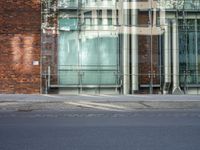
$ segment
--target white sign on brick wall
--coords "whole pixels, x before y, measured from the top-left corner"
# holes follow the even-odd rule
[[[35,66],[39,65],[39,61],[33,61],[33,65]]]

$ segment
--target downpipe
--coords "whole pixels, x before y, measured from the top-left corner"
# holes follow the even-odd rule
[[[178,31],[177,20],[173,20],[172,23],[172,50],[173,66],[173,83],[172,94],[177,94],[175,95],[183,94],[183,92],[180,88],[179,83],[179,44]]]
[[[171,83],[171,49],[170,51],[171,47],[170,32],[170,25],[168,21],[166,21],[164,28],[165,29],[164,36],[164,79],[163,94],[169,94],[169,90]]]

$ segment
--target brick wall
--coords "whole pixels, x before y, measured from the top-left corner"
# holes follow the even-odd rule
[[[5,1],[0,1],[0,46],[0,93],[40,93],[40,65],[33,65],[33,61],[40,61],[40,28],[41,24],[40,7],[40,0],[7,0]]]
[[[152,52],[150,47],[151,37],[149,36],[145,36],[145,35],[143,36],[139,36],[139,44],[138,42],[139,50],[139,68],[140,80],[140,84],[149,84],[150,82],[149,74],[151,70],[151,62],[152,64],[152,69],[153,73],[151,74],[155,74],[153,78],[153,83],[155,84],[159,84],[159,62],[158,45],[158,36],[152,36]],[[151,60],[151,56],[152,58],[152,63]]]
[[[159,36],[155,35],[152,36],[152,40],[150,35],[139,35],[138,38],[139,59],[139,84],[141,85],[149,85],[150,83],[150,74],[152,74],[153,78],[153,84],[159,84],[160,82],[160,63],[159,65],[160,60],[159,55],[159,51],[158,44]],[[147,11],[140,11],[139,13],[138,22],[139,26],[149,27],[149,15]],[[147,86],[147,88],[140,88],[140,93],[149,93],[149,87]],[[154,93],[158,93],[159,91],[159,89],[155,89],[154,87]],[[152,43],[152,51],[151,48],[151,41]],[[152,63],[151,60],[151,56],[152,58]],[[151,68],[152,66],[152,70]]]

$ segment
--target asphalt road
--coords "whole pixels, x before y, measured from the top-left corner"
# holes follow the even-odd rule
[[[200,110],[180,110],[150,111],[145,111],[126,112],[90,111],[70,111],[48,112],[10,112],[0,113],[0,150],[200,150]]]

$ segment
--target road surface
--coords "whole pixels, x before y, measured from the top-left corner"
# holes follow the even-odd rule
[[[90,111],[67,111],[25,112],[0,112],[0,150],[200,150],[200,110],[139,110],[131,112],[99,111]]]

